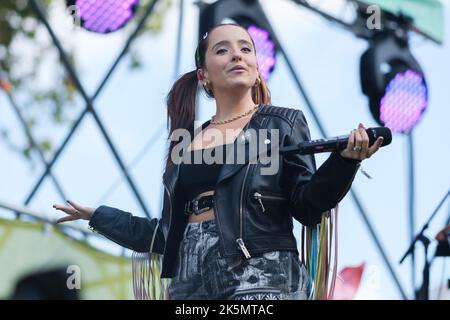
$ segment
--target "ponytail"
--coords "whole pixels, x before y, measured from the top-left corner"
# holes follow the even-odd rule
[[[166,167],[173,165],[170,155],[173,148],[179,141],[171,141],[170,137],[175,129],[185,129],[193,133],[194,127],[197,87],[198,82],[196,69],[183,75],[175,82],[167,96],[167,127],[169,131],[168,140],[169,138],[170,143],[166,161]]]

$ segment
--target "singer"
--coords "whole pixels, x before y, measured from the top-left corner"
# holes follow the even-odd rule
[[[350,133],[346,149],[332,152],[327,160],[316,170],[314,155],[289,154],[280,156],[280,167],[277,173],[272,175],[259,174],[260,163],[200,163],[185,161],[176,164],[173,153],[178,142],[172,140],[169,147],[163,179],[164,189],[164,204],[161,218],[149,220],[112,207],[101,206],[96,209],[82,206],[73,201],[68,201],[69,206],[54,203],[53,207],[66,213],[58,222],[86,219],[94,230],[121,245],[135,251],[163,255],[161,277],[170,279],[168,295],[171,299],[307,299],[309,278],[304,264],[300,262],[296,239],[293,233],[293,217],[304,225],[313,226],[320,222],[322,213],[335,207],[347,193],[361,161],[376,153],[383,141],[381,137],[370,147],[365,127],[361,125]],[[301,110],[272,106],[266,84],[258,69],[254,43],[245,28],[234,24],[221,24],[208,31],[200,42],[195,53],[196,69],[184,75],[175,82],[167,98],[170,137],[177,130],[185,129],[192,134],[193,139],[183,154],[183,159],[204,158],[205,154],[226,154],[231,149],[251,143],[245,136],[246,129],[278,129],[280,144],[285,145],[297,145],[301,142],[310,140],[310,133],[304,116]],[[208,96],[216,100],[216,114],[198,129],[194,129],[196,94],[199,81]],[[263,143],[268,144],[274,143],[269,136]],[[143,281],[136,274],[135,283]]]

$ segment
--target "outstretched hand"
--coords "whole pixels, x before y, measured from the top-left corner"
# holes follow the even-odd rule
[[[383,137],[379,137],[370,148],[369,145],[369,138],[366,131],[366,128],[360,123],[357,129],[353,130],[349,136],[347,147],[341,152],[341,156],[347,158],[359,160],[363,160],[369,158],[378,151],[382,144],[384,139]]]
[[[67,215],[61,218],[56,221],[58,223],[77,220],[81,219],[86,220],[90,220],[91,217],[95,210],[94,208],[85,207],[81,206],[74,202],[67,199],[67,203],[71,206],[66,206],[58,204],[53,204],[53,208],[57,209],[55,210],[60,210],[69,215]]]

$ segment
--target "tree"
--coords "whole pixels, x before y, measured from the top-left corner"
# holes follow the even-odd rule
[[[76,89],[72,81],[68,76],[62,64],[58,61],[59,55],[54,53],[53,43],[44,41],[42,36],[46,31],[43,25],[39,22],[35,13],[27,0],[1,0],[0,5],[0,69],[8,78],[13,89],[12,94],[20,100],[18,106],[26,119],[26,123],[32,132],[37,130],[49,121],[58,126],[70,126],[72,121],[68,112],[75,104]],[[145,34],[149,35],[161,32],[164,15],[172,4],[172,0],[164,0],[159,3],[141,31],[140,36]],[[32,163],[34,162],[31,156],[32,146],[29,141],[23,145],[19,145],[10,139],[9,129],[0,123],[0,136],[11,150],[22,153]],[[63,0],[40,0],[42,5],[49,14],[60,14],[69,16]],[[135,18],[123,29],[119,31],[129,33],[133,30],[147,5],[154,0],[142,0]],[[39,148],[47,155],[53,151],[53,143],[51,138],[43,136],[35,138]],[[129,66],[130,70],[141,67],[142,63],[137,52],[131,48],[129,52]],[[52,84],[41,85],[41,81],[44,72],[49,72],[48,65],[53,67],[51,79]],[[75,70],[77,70],[77,62],[75,58],[74,49],[66,49]]]

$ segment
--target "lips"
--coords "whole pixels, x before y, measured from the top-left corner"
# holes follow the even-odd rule
[[[245,71],[246,69],[244,67],[240,66],[237,66],[233,67],[230,71],[242,70]]]

